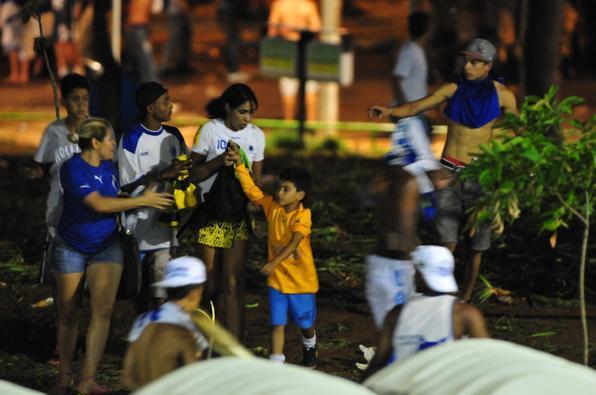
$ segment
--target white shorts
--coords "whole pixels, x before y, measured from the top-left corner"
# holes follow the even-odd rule
[[[370,255],[366,257],[366,273],[365,294],[371,310],[375,324],[378,328],[382,327],[386,315],[394,306],[406,303],[415,290],[414,277],[415,270],[412,261],[405,261],[387,258],[376,255]]]
[[[282,96],[293,96],[297,95],[298,91],[299,84],[299,80],[295,78],[285,77],[279,77],[279,88]],[[306,83],[305,91],[308,93],[314,93],[318,92],[319,86],[316,81],[309,80]]]

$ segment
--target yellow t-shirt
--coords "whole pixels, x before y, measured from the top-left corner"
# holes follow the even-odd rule
[[[296,210],[288,213],[269,195],[265,195],[254,183],[245,166],[239,164],[236,168],[236,172],[243,189],[249,200],[263,207],[268,224],[268,260],[274,259],[290,242],[293,233],[298,232],[304,236],[293,254],[281,262],[268,277],[266,284],[282,293],[290,294],[307,293],[317,293],[319,285],[310,242],[311,224],[311,211],[300,204]]]

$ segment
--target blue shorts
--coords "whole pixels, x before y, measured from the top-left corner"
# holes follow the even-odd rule
[[[288,322],[288,316],[290,316],[293,322],[301,329],[308,329],[313,327],[316,317],[316,303],[315,294],[311,293],[297,294],[285,294],[280,292],[270,287],[268,289],[271,326],[285,326]]]
[[[57,235],[55,237],[51,263],[53,272],[68,273],[80,273],[84,272],[87,266],[94,263],[112,263],[123,264],[123,256],[120,241],[116,233],[111,239],[105,248],[94,254],[81,253],[68,245]]]

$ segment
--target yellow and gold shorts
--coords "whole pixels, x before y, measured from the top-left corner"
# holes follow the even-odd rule
[[[238,222],[220,221],[211,222],[204,226],[198,229],[193,238],[193,241],[206,246],[217,248],[231,248],[235,240],[248,240],[250,231],[247,220],[236,221]]]

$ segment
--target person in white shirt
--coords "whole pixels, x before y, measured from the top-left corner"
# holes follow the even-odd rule
[[[427,88],[428,68],[425,52],[423,47],[428,35],[429,15],[423,12],[416,12],[408,16],[409,40],[404,43],[400,48],[397,59],[392,73],[393,77],[394,96],[396,104],[400,104],[417,100],[427,96],[428,92]]]
[[[188,149],[179,130],[172,126],[161,124],[170,120],[173,107],[167,89],[157,82],[148,82],[140,85],[137,90],[135,99],[139,111],[138,122],[122,137],[118,149],[118,163],[122,191],[137,196],[147,188],[154,190],[164,189],[164,181],[172,180],[177,177],[187,163],[176,163],[176,158],[182,154],[188,154]],[[167,224],[159,221],[159,212],[152,208],[144,207],[126,214],[126,226],[132,230],[139,244],[143,265],[148,265],[150,276],[143,289],[148,292],[148,284],[152,281],[158,281],[163,275],[165,264],[171,259],[170,252],[174,230]],[[137,313],[145,311],[149,308],[149,296],[143,291],[136,302]],[[161,303],[165,297],[165,290],[154,288],[150,292],[154,303]]]
[[[69,159],[76,153],[80,152],[75,133],[78,126],[89,117],[89,84],[84,76],[77,74],[69,74],[60,81],[61,103],[65,108],[67,113],[66,118],[56,120],[49,124],[43,132],[42,139],[33,157],[33,164],[23,169],[24,176],[30,179],[39,179],[45,174],[49,174],[50,189],[47,197],[46,218],[47,230],[45,259],[49,260],[50,256],[47,252],[51,249],[59,219],[62,212],[62,200],[59,174],[62,163]],[[41,282],[46,282],[49,271],[45,270],[50,267],[47,262],[43,262]]]
[[[221,96],[211,101],[206,108],[210,120],[201,127],[195,139],[195,143],[192,149],[191,160],[194,164],[191,170],[191,181],[200,183],[200,187],[204,201],[198,210],[199,216],[195,229],[191,229],[192,241],[198,244],[198,255],[205,263],[208,273],[208,284],[207,289],[209,299],[216,300],[226,313],[222,321],[228,330],[238,338],[242,339],[244,318],[244,300],[243,281],[249,234],[251,224],[246,215],[246,199],[231,167],[226,170],[226,165],[232,166],[234,161],[226,161],[228,142],[232,141],[241,148],[246,164],[251,168],[254,181],[259,184],[264,156],[265,138],[263,131],[251,123],[252,117],[258,106],[258,101],[252,89],[244,84],[233,84],[224,91]],[[220,290],[225,290],[221,298],[216,298]],[[228,179],[227,185],[223,185],[223,179]],[[223,204],[227,204],[227,210],[223,210]],[[220,182],[215,181],[221,177]]]
[[[416,353],[437,345],[453,341],[466,336],[474,338],[488,338],[489,335],[483,315],[477,308],[461,301],[456,297],[449,294],[457,291],[457,285],[453,275],[454,259],[450,251],[443,246],[418,246],[411,254],[416,270],[416,290],[422,294],[412,296],[406,304],[396,306],[385,316],[379,346],[365,374],[368,377],[388,364],[398,360],[402,360]]]

